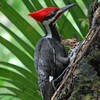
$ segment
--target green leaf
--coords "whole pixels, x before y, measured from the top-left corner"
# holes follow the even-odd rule
[[[70,12],[76,24],[76,23],[79,29],[80,29],[80,32],[82,32],[80,33],[81,34],[80,36],[85,33],[87,33],[88,30],[88,27],[84,30],[84,27],[82,27],[82,25],[81,25],[81,21],[79,20],[84,19],[85,20],[86,18],[85,14],[83,12],[78,5],[77,5],[75,0],[66,1],[64,0],[64,2],[67,5],[71,3],[73,3],[76,4],[76,6],[74,6],[73,8],[69,9]],[[82,33],[82,34],[81,33]]]
[[[13,32],[11,30],[1,23],[0,22],[0,26],[6,30],[18,43],[31,55],[33,58],[34,50],[34,49],[20,38]]]
[[[0,62],[0,65],[4,65],[5,67],[3,68],[11,68],[19,72],[23,75],[25,75],[23,76],[32,81],[35,80],[37,81],[37,78],[34,78],[33,74],[24,68],[21,67],[16,65],[5,62]]]
[[[0,11],[7,17],[8,17],[9,20],[23,33],[27,38],[28,40],[29,38],[29,40],[32,44],[36,45],[37,42],[40,38],[41,37],[39,33],[28,23],[25,19],[20,16],[22,15],[20,15],[10,6],[3,0],[0,0]]]
[[[28,79],[23,77],[23,76],[15,72],[2,68],[0,68],[0,75],[3,77],[5,77],[13,81],[11,82],[21,91],[23,91],[23,93],[30,94],[32,96],[33,96],[35,95],[33,94],[38,95],[35,90],[36,88],[35,82],[34,81],[32,82]]]
[[[33,66],[34,65],[33,60],[22,51],[14,45],[7,40],[0,36],[0,43],[2,44],[10,50],[22,63],[31,71],[35,73],[35,70]]]
[[[23,2],[26,6],[30,12],[36,11],[35,10],[33,6],[30,2],[31,1],[26,0],[22,0]]]
[[[30,97],[30,100],[36,99],[34,100],[39,100],[39,98],[34,96],[35,95],[30,95],[30,93],[26,93],[15,88],[10,87],[6,86],[0,86],[0,88],[5,88],[11,91],[16,94],[16,96],[20,97],[21,99],[22,100],[28,100]]]
[[[94,0],[83,0],[83,2],[87,8],[88,9],[90,4],[92,3],[90,2]]]
[[[16,97],[18,97],[22,100],[28,100],[28,99],[31,100],[40,100],[40,97],[35,94],[31,95],[31,93],[26,93],[15,88],[6,86],[0,86],[0,88],[5,88],[16,94]],[[2,95],[7,95],[7,93],[3,94],[5,93],[0,93]],[[9,93],[8,95],[10,95]],[[12,94],[12,96],[13,96],[13,95]],[[29,99],[29,98],[30,98],[31,99]]]
[[[9,96],[11,94],[12,96],[16,96],[16,94],[20,93],[20,89],[19,91],[18,89],[6,86],[1,86],[0,84],[0,88],[5,88],[11,91],[13,93],[8,94]],[[6,93],[0,93],[2,95],[4,95],[5,94],[6,96]]]
[[[16,95],[9,93],[0,93],[0,97],[1,95],[4,96],[9,96],[16,97]],[[5,87],[0,87],[1,88],[7,88]],[[1,100],[1,99],[0,98],[0,100]]]
[[[33,4],[36,10],[39,10],[43,8],[39,1],[37,0],[31,0],[31,1]]]
[[[7,85],[8,82],[10,84],[12,85],[10,87],[13,87],[21,91],[23,91],[23,93],[25,92],[27,94],[30,93],[31,95],[33,95],[33,93],[36,93],[36,90],[37,88],[36,88],[37,86],[35,86],[35,84],[33,85],[35,88],[32,89],[32,87],[30,86],[27,87],[27,84],[30,84],[31,85],[29,81],[26,82],[26,80],[25,81],[23,81],[23,83],[20,81],[20,78],[18,77],[19,79],[16,80],[16,79],[13,78],[11,76],[7,76],[8,79],[0,78],[0,81],[2,81],[5,82],[5,87]],[[15,77],[16,78],[16,75],[15,74],[17,74],[17,73],[7,70],[3,68],[4,71],[6,70],[6,71],[9,74],[9,72],[11,72],[14,73]],[[2,76],[5,76],[1,74]],[[26,78],[23,78],[23,80]],[[1,84],[0,86],[2,86]],[[1,70],[1,69],[0,69]],[[18,74],[19,75],[19,74]],[[31,82],[32,83],[32,82]],[[23,84],[24,83],[24,84]]]

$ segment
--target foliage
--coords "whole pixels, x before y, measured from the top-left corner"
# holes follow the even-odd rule
[[[21,48],[19,48],[16,44],[12,43],[8,40],[1,36],[0,37],[0,43],[3,45],[19,59],[21,63],[23,63],[25,67],[23,69],[21,66],[12,64],[5,62],[0,62],[0,76],[1,76],[0,80],[3,82],[5,82],[10,84],[12,84],[8,86],[6,85],[0,84],[0,88],[6,89],[9,91],[4,91],[4,93],[0,93],[2,99],[2,96],[9,95],[10,97],[8,98],[13,97],[18,98],[22,100],[40,100],[40,95],[38,91],[37,80],[37,78],[34,66],[34,62],[33,58],[34,48],[37,42],[41,37],[41,34],[37,31],[35,26],[33,26],[21,16],[17,10],[13,8],[14,5],[12,6],[7,3],[7,0],[0,0],[0,11],[7,17],[9,21],[17,27],[17,31],[18,29],[27,39],[27,41],[24,40],[17,35],[17,32],[13,32],[10,28],[4,25],[5,24],[0,22],[0,27],[1,27],[8,32],[9,35],[14,38],[16,42],[20,45]],[[56,7],[60,7],[66,5],[70,3],[75,3],[76,5],[76,6],[72,8],[66,13],[61,17],[57,23],[57,27],[60,34],[63,38],[73,38],[73,34],[77,34],[82,40],[85,35],[86,35],[88,31],[87,18],[87,12],[86,14],[87,8],[88,8],[91,1],[92,0],[59,0],[61,1],[55,0],[44,0],[45,3],[47,7],[53,6]],[[32,12],[40,9],[43,8],[43,4],[40,3],[39,0],[22,0],[21,3],[25,5],[29,11],[29,12],[26,13]],[[42,30],[41,26],[38,22],[38,28],[40,28]],[[57,2],[62,2],[59,4],[55,2]],[[82,8],[83,6],[84,8],[84,9]]]

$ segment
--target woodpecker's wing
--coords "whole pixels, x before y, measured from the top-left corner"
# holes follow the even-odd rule
[[[49,82],[49,77],[53,75],[50,75],[53,73],[54,65],[53,54],[53,50],[49,43],[48,44],[48,39],[44,38],[42,38],[38,43],[36,47],[36,49],[34,55],[34,60],[35,66],[38,76],[38,81],[40,88],[40,89],[42,96],[43,100],[50,100],[50,98],[52,95],[54,91],[52,87],[50,80]]]
[[[41,68],[44,70],[46,70],[50,71],[52,68],[50,67],[54,66],[54,57],[55,59],[54,55],[53,57],[54,51],[50,44],[49,43],[47,38],[43,38],[40,40],[39,41],[36,47],[36,49],[34,55],[34,62],[36,70],[38,73],[38,69]],[[43,67],[44,65],[45,67],[46,68]]]

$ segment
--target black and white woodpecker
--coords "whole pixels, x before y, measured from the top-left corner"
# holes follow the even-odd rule
[[[52,81],[58,77],[63,71],[67,66],[68,62],[68,58],[65,50],[63,44],[62,46],[61,41],[58,33],[56,28],[56,24],[55,24],[59,17],[67,10],[75,5],[76,4],[70,4],[62,8],[50,7],[41,9],[41,10],[28,14],[30,16],[43,25],[45,32],[45,36],[41,38],[37,44],[35,51],[34,58],[34,60],[36,71],[38,75],[38,84],[39,84],[42,97],[43,100],[50,100],[52,95],[53,95],[54,91],[52,84]]]

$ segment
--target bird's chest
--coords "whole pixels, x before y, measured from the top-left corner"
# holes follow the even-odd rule
[[[50,42],[51,45],[54,50],[54,51],[56,55],[57,58],[58,55],[62,56],[66,56],[65,50],[63,45],[61,43],[54,39],[51,39]]]

